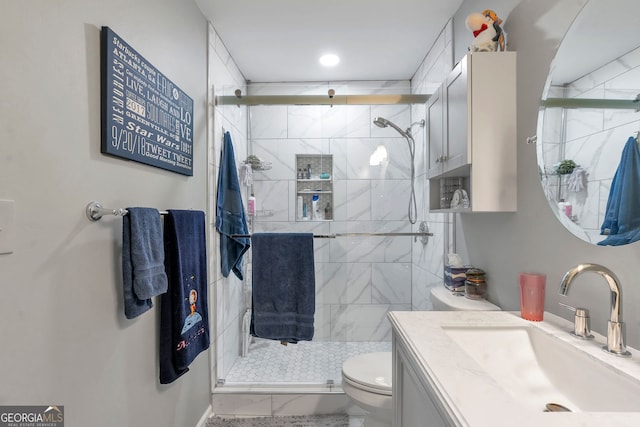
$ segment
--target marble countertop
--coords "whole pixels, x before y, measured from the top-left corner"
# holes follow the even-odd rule
[[[524,326],[538,328],[575,347],[589,356],[611,366],[613,375],[618,372],[640,383],[640,351],[628,347],[633,356],[625,358],[609,354],[600,348],[606,343],[606,338],[596,333],[594,340],[580,340],[567,333],[573,329],[573,323],[545,311],[543,322],[531,322],[521,318],[519,312],[485,311],[439,311],[410,312],[393,311],[388,314],[396,339],[407,349],[424,382],[433,389],[446,408],[455,425],[477,427],[490,426],[494,427],[557,426],[567,427],[576,426],[605,426],[610,425],[636,427],[640,425],[640,412],[544,412],[521,402],[506,390],[460,347],[452,339],[442,327],[497,327]]]

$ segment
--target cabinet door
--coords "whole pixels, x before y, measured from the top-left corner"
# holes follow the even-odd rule
[[[442,164],[444,153],[444,105],[443,90],[441,85],[438,90],[431,95],[426,106],[427,122],[428,165],[428,177],[439,175],[442,171]]]
[[[446,147],[443,174],[471,162],[467,154],[470,141],[469,139],[468,110],[469,107],[467,69],[467,56],[461,60],[447,78],[445,86],[446,122],[446,131],[445,135]]]
[[[420,427],[424,426],[433,427],[448,427],[452,423],[447,423],[438,410],[433,396],[428,392],[417,373],[412,367],[402,346],[396,343],[394,345],[394,372],[393,387],[392,392],[394,413],[393,418],[393,427]]]

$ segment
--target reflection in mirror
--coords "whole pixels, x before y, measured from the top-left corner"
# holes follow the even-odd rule
[[[640,0],[590,0],[577,17],[562,42],[552,65],[543,96],[539,115],[537,137],[537,154],[543,189],[551,207],[565,227],[575,235],[586,241],[603,245],[614,245],[630,243],[640,238],[640,153],[637,142],[640,121]],[[637,162],[635,178],[629,173],[620,173],[612,186],[617,170]],[[623,197],[619,194],[623,188],[635,189]]]

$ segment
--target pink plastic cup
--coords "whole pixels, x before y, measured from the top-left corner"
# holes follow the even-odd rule
[[[546,283],[546,275],[537,273],[520,273],[519,276],[520,298],[521,317],[527,320],[534,321],[542,321],[544,312],[545,289]]]

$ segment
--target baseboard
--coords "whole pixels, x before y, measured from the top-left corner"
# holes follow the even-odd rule
[[[213,414],[211,405],[209,405],[205,412],[197,423],[195,427],[206,427],[207,422],[208,420]]]

